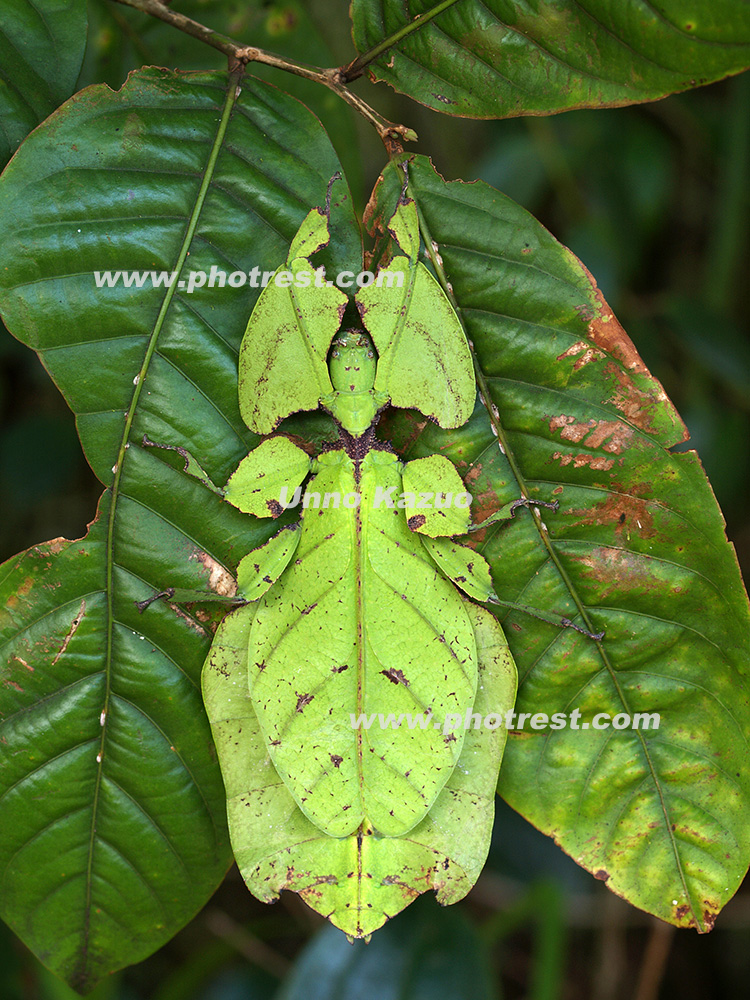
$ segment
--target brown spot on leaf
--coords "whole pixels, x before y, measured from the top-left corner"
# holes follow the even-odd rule
[[[299,713],[314,699],[314,695],[309,693],[301,694],[298,693],[298,698],[296,706],[295,711]]]
[[[614,404],[627,419],[642,430],[653,433],[653,418],[657,408],[663,418],[668,408],[673,431],[673,440],[668,441],[669,446],[688,439],[687,430],[665,393],[660,383],[651,376],[632,342],[614,315],[601,294],[591,273],[581,264],[594,290],[597,303],[597,313],[589,322],[588,333],[591,340],[617,362],[605,366],[605,374],[614,377],[618,384],[617,391],[605,402]]]
[[[712,930],[718,914],[712,910],[704,909],[703,914],[704,932],[708,932]]]
[[[338,768],[343,761],[343,757],[337,755],[331,754],[330,758],[335,767]]]
[[[189,558],[199,562],[208,572],[207,584],[210,589],[221,596],[233,597],[236,593],[236,581],[226,568],[206,552],[201,550],[195,550]]]
[[[414,515],[408,518],[407,522],[408,526],[412,531],[416,531],[426,523],[426,517],[422,514],[417,514],[419,515]]]
[[[628,589],[643,595],[651,591],[660,593],[663,589],[663,581],[654,567],[653,562],[624,548],[602,545],[594,548],[583,554],[570,557],[580,566],[579,572],[583,578],[599,585],[598,600],[605,601],[612,594],[617,594],[627,585]]]
[[[610,874],[604,869],[599,869],[593,872],[594,877],[599,880],[606,881],[610,878]]]
[[[572,345],[565,351],[556,357],[558,361],[571,357],[575,358],[573,366],[573,371],[578,371],[579,369],[592,362],[605,359],[605,354],[597,348],[592,346],[585,341],[579,340]]]
[[[408,687],[409,683],[402,671],[394,668],[391,668],[380,672],[394,684],[401,684]]]

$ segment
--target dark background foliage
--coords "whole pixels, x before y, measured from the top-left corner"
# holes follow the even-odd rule
[[[586,263],[621,322],[685,420],[719,500],[746,579],[750,570],[750,346],[746,306],[750,224],[750,75],[656,102],[629,108],[490,122],[448,119],[363,81],[357,87],[385,117],[411,125],[420,134],[415,149],[429,155],[445,178],[485,179],[527,208]],[[498,823],[489,865],[473,893],[454,915],[428,900],[396,919],[380,942],[341,951],[342,935],[329,928],[300,960],[300,949],[322,923],[294,897],[269,908],[251,898],[234,870],[205,911],[153,958],[100,984],[93,996],[115,1000],[264,1000],[275,995],[293,961],[304,963],[286,984],[283,996],[464,997],[584,997],[602,1000],[638,996],[639,977],[668,952],[660,995],[703,998],[745,996],[749,970],[750,896],[741,890],[707,938],[665,927],[616,898],[498,800]],[[84,535],[101,489],[83,460],[70,413],[34,355],[6,334],[0,342],[0,560],[40,540]],[[196,1],[183,9],[233,35],[323,66],[351,58],[345,3],[335,0],[267,5]],[[103,80],[119,88],[129,69],[145,64],[221,69],[222,56],[132,11],[92,0],[90,41],[78,87]],[[386,159],[378,142],[333,95],[295,78],[267,70],[262,76],[306,101],[323,120],[347,170],[359,213]],[[3,927],[0,931],[0,996],[9,1000],[61,1000],[75,995],[43,969]],[[385,967],[397,970],[391,983],[378,980]]]

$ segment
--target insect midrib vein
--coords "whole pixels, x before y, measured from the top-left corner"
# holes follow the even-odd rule
[[[353,564],[356,590],[357,638],[357,676],[356,699],[356,716],[361,717],[364,705],[363,693],[365,660],[364,643],[364,600],[362,547],[364,543],[364,534],[362,528],[361,508],[358,506],[354,508],[354,522],[355,528]],[[363,738],[361,726],[356,728],[356,749],[361,806],[363,817],[365,814],[364,782],[363,765]],[[361,462],[355,465],[355,485],[361,489]]]
[[[105,630],[105,690],[98,763],[92,804],[86,875],[86,896],[84,910],[83,940],[77,980],[86,982],[92,895],[92,877],[97,829],[97,821],[112,685],[113,634],[115,621],[113,592],[114,542],[117,509],[124,460],[140,396],[151,361],[170,306],[178,286],[175,281],[166,292],[152,330],[127,413],[114,468],[114,477],[110,491],[105,560],[106,609]],[[232,112],[240,92],[238,84],[242,72],[235,72],[229,76],[226,96],[220,120],[211,148],[193,209],[187,224],[174,270],[180,272],[185,262],[210,185]]]

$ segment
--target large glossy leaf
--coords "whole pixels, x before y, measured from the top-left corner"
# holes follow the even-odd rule
[[[370,64],[371,75],[432,108],[446,113],[474,117],[502,117],[553,112],[578,107],[600,107],[652,100],[738,72],[750,65],[750,8],[733,0],[694,0],[687,8],[683,0],[659,0],[653,4],[637,0],[543,0],[533,3],[508,0],[352,0],[355,45],[361,54],[377,49],[385,39],[398,38]]]
[[[0,170],[26,135],[72,93],[80,70],[86,43],[86,0],[5,0],[0,7]]]
[[[84,992],[108,971],[141,959],[165,942],[203,903],[229,864],[223,792],[197,681],[211,639],[210,618],[155,605],[140,617],[133,602],[166,585],[231,591],[237,561],[274,530],[233,509],[186,475],[177,454],[140,446],[145,435],[157,443],[188,447],[217,482],[223,482],[257,438],[242,425],[237,403],[237,355],[248,314],[260,289],[207,286],[189,293],[186,287],[96,287],[97,269],[218,269],[228,273],[274,266],[285,259],[289,244],[310,205],[323,204],[337,160],[317,120],[292,98],[247,77],[239,93],[224,74],[181,74],[149,70],[133,75],[120,93],[96,86],[75,96],[24,144],[0,183],[0,210],[6,235],[0,253],[0,307],[9,330],[36,349],[73,409],[87,458],[107,488],[96,523],[83,542],[55,541],[23,554],[1,568],[4,742],[1,867],[3,915],[44,962]],[[344,183],[332,191],[332,239],[322,263],[356,271],[361,265],[361,246]]]
[[[723,521],[696,454],[671,450],[686,437],[680,419],[604,302],[586,269],[526,212],[485,184],[445,183],[422,157],[410,166],[410,193],[417,200],[428,241],[435,244],[475,350],[482,399],[471,421],[457,432],[444,432],[414,418],[391,422],[386,432],[396,436],[408,457],[439,451],[455,461],[475,497],[474,521],[521,495],[561,504],[558,513],[519,513],[512,522],[489,528],[477,546],[490,561],[499,597],[563,615],[607,632],[601,643],[514,612],[501,615],[519,672],[519,711],[552,713],[581,711],[580,727],[511,734],[501,773],[499,792],[515,807],[616,892],[667,921],[706,930],[739,883],[750,861],[750,772],[747,667],[750,639],[748,604]],[[402,183],[402,171],[389,167],[371,207],[371,224],[383,231]],[[662,718],[659,730],[596,729],[590,724],[598,711],[611,715],[658,712]]]

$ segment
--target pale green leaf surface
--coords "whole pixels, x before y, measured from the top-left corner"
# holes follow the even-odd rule
[[[282,489],[286,487],[288,500],[309,472],[311,465],[309,456],[289,439],[281,435],[263,441],[244,458],[227,482],[224,499],[240,510],[256,517],[280,516],[281,510]]]
[[[388,281],[360,288],[355,300],[363,323],[370,334],[378,352],[378,366],[375,388],[388,394],[394,406],[406,408],[414,407],[443,427],[457,427],[466,422],[474,406],[475,386],[470,352],[460,325],[444,292],[423,264],[417,261],[418,245],[412,228],[417,214],[411,202],[399,207],[394,219],[390,220],[391,231],[407,244],[412,256],[395,258],[379,271]]]
[[[407,463],[402,473],[403,489],[406,500],[404,510],[410,529],[431,537],[465,534],[469,527],[470,519],[469,507],[460,507],[455,504],[455,498],[466,491],[460,476],[451,462],[437,455]]]
[[[252,550],[240,560],[236,574],[238,594],[248,602],[257,601],[279,578],[295,553],[300,539],[299,524],[291,524],[282,529],[261,546]]]
[[[507,801],[619,894],[670,923],[707,930],[739,884],[750,861],[750,781],[748,664],[750,657],[750,615],[734,552],[726,540],[723,521],[696,454],[670,451],[686,435],[678,415],[646,368],[581,264],[526,212],[486,184],[445,183],[421,156],[410,163],[409,187],[437,249],[475,349],[489,410],[480,404],[467,425],[447,435],[433,426],[390,418],[381,433],[406,442],[405,459],[439,452],[455,462],[474,498],[474,523],[522,496],[561,503],[559,511],[523,512],[471,538],[490,563],[497,596],[606,631],[601,643],[512,611],[499,612],[519,671],[519,712],[579,712],[589,727],[525,732],[510,739],[498,788]],[[401,189],[403,170],[388,168],[369,224],[384,234]],[[660,713],[660,729],[594,729],[590,724],[596,713]]]
[[[327,356],[331,342],[340,326],[348,299],[346,293],[327,281],[322,273],[316,274],[308,257],[328,244],[329,232],[325,215],[317,208],[308,214],[292,242],[287,264],[279,269],[263,291],[249,319],[239,358],[239,405],[244,422],[254,431],[264,434],[274,431],[282,419],[297,411],[316,409],[320,399],[332,391],[327,364]],[[285,271],[284,281],[288,288],[278,282]]]
[[[394,838],[377,835],[328,837],[302,813],[271,762],[247,691],[248,643],[255,612],[250,606],[231,613],[221,625],[203,672],[204,698],[220,758],[226,788],[231,839],[237,863],[251,892],[270,903],[284,887],[299,893],[306,902],[350,935],[364,937],[411,902],[416,892],[434,889],[443,904],[460,900],[476,881],[486,858],[494,813],[494,786],[506,736],[505,728],[469,728],[458,763],[426,818],[406,835]],[[475,630],[479,659],[479,682],[473,710],[481,714],[506,711],[515,698],[515,670],[500,628],[487,612],[467,603],[466,608]],[[401,731],[390,731],[391,739]]]
[[[432,0],[354,0],[352,7],[354,43],[361,54],[375,48],[385,39],[406,29],[406,35],[368,66],[373,79],[382,80],[431,108],[449,114],[482,118],[551,113],[572,108],[610,106],[653,100],[739,72],[750,65],[750,8],[733,0],[659,0],[650,4],[641,0],[542,0],[533,4],[511,0],[460,0],[433,16],[445,3]],[[420,15],[425,23],[408,27]]]
[[[484,557],[476,550],[460,544],[449,538],[424,536],[422,540],[424,546],[442,573],[468,595],[473,599],[484,603],[490,601],[493,595],[493,588],[489,565]]]

